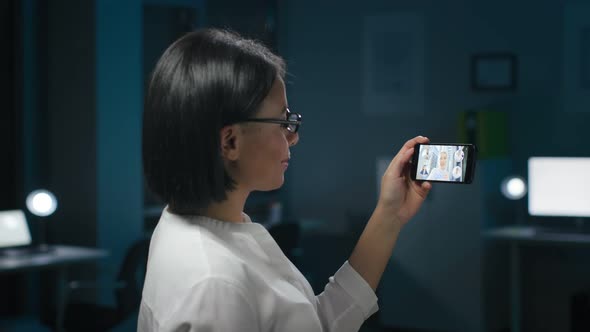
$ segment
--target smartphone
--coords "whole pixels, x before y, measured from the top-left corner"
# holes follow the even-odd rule
[[[434,182],[440,182],[460,184],[468,184],[472,182],[475,173],[476,159],[476,146],[472,144],[461,144],[432,143],[428,144],[420,144],[416,145],[411,161],[411,177],[413,180]]]

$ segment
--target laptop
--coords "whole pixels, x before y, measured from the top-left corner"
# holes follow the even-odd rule
[[[9,210],[5,211],[0,211],[0,255],[18,251],[21,249],[32,247],[32,240],[25,214],[22,210]]]

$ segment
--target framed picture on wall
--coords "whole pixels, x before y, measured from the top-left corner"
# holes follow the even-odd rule
[[[378,115],[398,114],[402,113],[420,115],[424,113],[425,107],[425,89],[426,23],[426,19],[422,14],[406,12],[386,12],[363,17],[361,76],[361,108],[365,114]]]
[[[481,53],[472,55],[471,60],[471,86],[474,91],[511,91],[516,90],[517,84],[517,59],[515,55],[511,53],[499,53]]]

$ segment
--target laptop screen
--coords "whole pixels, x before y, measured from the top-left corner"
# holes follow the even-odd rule
[[[0,211],[0,249],[18,246],[31,245],[31,237],[25,215],[22,210],[10,210],[8,211]]]

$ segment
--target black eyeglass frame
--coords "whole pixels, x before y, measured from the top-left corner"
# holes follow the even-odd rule
[[[292,133],[297,133],[302,123],[302,116],[298,113],[291,113],[287,108],[287,118],[295,116],[297,120],[283,120],[271,118],[250,118],[242,120],[237,123],[244,122],[248,122],[271,123],[280,124]],[[295,128],[290,129],[292,125]]]

